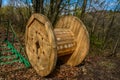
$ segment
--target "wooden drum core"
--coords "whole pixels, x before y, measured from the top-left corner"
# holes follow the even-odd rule
[[[55,26],[55,28],[54,30],[51,23],[48,19],[48,18],[41,14],[33,14],[29,20],[28,23],[26,27],[25,38],[25,42],[26,52],[29,60],[32,66],[36,71],[39,75],[44,76],[46,76],[50,74],[55,67],[56,65],[57,59],[58,57],[62,59],[65,59],[65,56],[67,56],[67,58],[65,62],[65,64],[72,66],[76,66],[80,64],[85,58],[89,50],[89,36],[86,28],[82,22],[81,20],[76,17],[72,16],[64,16],[60,18],[57,22]],[[64,58],[63,57],[64,55]]]
[[[73,53],[76,47],[76,44],[74,34],[72,33],[73,32],[68,29],[54,29],[55,34],[57,42],[57,54],[58,56],[62,56],[66,55],[71,54]]]

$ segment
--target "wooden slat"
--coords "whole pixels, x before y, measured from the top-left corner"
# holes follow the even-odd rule
[[[69,29],[64,28],[62,29],[56,29],[58,28],[54,29],[55,34],[57,42],[57,52],[58,56],[63,56],[69,54],[70,54],[74,51],[76,47],[75,43],[76,43],[74,39],[75,39],[74,35],[72,33]],[[67,18],[66,19],[67,21]]]
[[[51,73],[51,72],[54,68],[56,64],[57,56],[57,48],[55,39],[54,34],[51,23],[50,22],[46,17],[40,14],[33,14],[29,20],[27,25],[26,28],[25,42],[26,48],[26,52],[28,56],[29,60],[33,67],[37,72],[38,74],[42,76],[46,76]]]
[[[79,65],[84,59],[86,56],[89,50],[89,36],[87,31],[84,25],[81,20],[76,17],[72,16],[64,16],[60,18],[56,24],[55,27],[59,29],[67,29],[65,28],[61,27],[63,26],[67,26],[67,28],[68,30],[72,32],[73,36],[74,36],[74,41],[73,39],[73,38],[71,38],[73,41],[70,43],[75,42],[76,42],[75,50],[74,51],[73,49],[73,53],[70,52],[64,53],[65,49],[64,51],[64,48],[62,51],[58,51],[60,56],[61,53],[63,57],[64,54],[65,54],[71,53],[71,54],[71,57],[70,55],[66,64],[73,66]],[[67,39],[67,37],[69,35],[62,35],[62,33],[58,30],[57,29],[53,31],[59,31],[57,32],[59,33],[55,32],[56,36],[56,38],[59,38],[60,37],[65,39],[63,39],[63,42],[61,39],[60,42],[58,40],[57,42],[61,44],[60,45],[65,43],[66,41],[66,43],[70,41],[66,40],[64,40]],[[70,35],[68,38],[68,39],[69,39]],[[66,38],[64,38],[64,37],[66,37]]]
[[[57,56],[60,57],[69,55],[71,55],[67,57],[68,62],[67,60],[66,64],[68,65],[75,66],[80,64],[85,58],[88,52],[89,48],[89,36],[87,31],[84,25],[81,20],[76,17],[72,16],[64,16],[60,18],[55,26],[55,27],[54,31],[53,28],[50,22],[44,15],[38,14],[33,14],[29,20],[27,25],[26,28],[25,40],[26,48],[26,52],[31,63],[34,68],[37,72],[39,74],[42,76],[47,76],[52,71],[56,64]],[[63,59],[65,59],[64,57]]]

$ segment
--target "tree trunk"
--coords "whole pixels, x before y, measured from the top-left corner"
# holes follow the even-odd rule
[[[26,1],[26,5],[29,7],[26,7],[28,11],[27,14],[28,12],[27,16],[28,14],[27,21],[28,19],[31,15],[32,14],[31,7],[30,3],[31,4],[28,0],[27,0]]]
[[[116,14],[114,14],[109,25],[108,24],[108,29],[105,36],[104,40],[104,44],[103,49],[105,49],[107,42],[108,38],[109,40],[110,32],[114,23],[115,15]]]
[[[55,10],[54,17],[52,23],[54,25],[56,21],[56,19],[57,19],[60,12],[59,13],[60,6],[63,0],[59,0],[57,1],[56,2]]]
[[[40,0],[40,13],[44,14],[44,7],[43,9],[44,0]]]
[[[63,0],[56,0],[58,1],[51,0],[50,3],[50,8],[48,16],[51,21],[53,25],[55,24],[56,20],[57,19],[60,12],[60,6]]]
[[[84,16],[84,15],[86,8],[87,4],[87,0],[84,0],[82,6],[81,18],[85,17]]]
[[[116,52],[118,45],[120,38],[119,36],[115,44],[113,49],[111,57],[112,56],[116,56]]]
[[[2,0],[0,0],[0,9],[2,5]]]
[[[2,0],[0,0],[0,12],[1,12]],[[0,24],[1,22],[1,14],[0,16]]]
[[[50,0],[50,6],[48,14],[49,19],[52,21],[53,16],[54,12],[54,0]]]
[[[36,13],[42,13],[43,14],[44,13],[44,9],[43,6],[44,0],[32,0],[33,6],[33,12]]]

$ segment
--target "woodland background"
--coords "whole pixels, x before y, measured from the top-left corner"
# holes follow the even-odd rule
[[[90,51],[88,55],[90,56],[99,57],[97,56],[104,57],[105,59],[109,58],[116,59],[117,61],[117,57],[120,57],[120,0],[6,0],[7,3],[6,4],[2,4],[5,2],[2,0],[0,0],[0,20],[10,20],[15,29],[18,34],[24,34],[25,30],[25,27],[29,18],[30,18],[31,14],[36,13],[40,13],[46,15],[52,23],[54,26],[58,18],[64,15],[72,15],[76,16],[82,20],[86,27],[89,33],[90,39]],[[119,58],[118,63],[120,60]],[[120,73],[119,71],[118,73]]]

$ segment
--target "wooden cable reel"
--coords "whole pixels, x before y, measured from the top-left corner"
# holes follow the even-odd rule
[[[29,20],[27,25],[26,27],[25,42],[26,48],[26,52],[28,56],[28,58],[30,62],[33,67],[37,72],[38,74],[42,76],[46,76],[49,75],[54,68],[56,64],[57,60],[57,56],[58,57],[66,56],[70,54],[70,55],[66,63],[68,65],[72,66],[76,66],[80,64],[84,59],[88,52],[89,48],[89,38],[88,33],[84,25],[77,17],[71,16],[64,16],[59,19],[55,26],[55,29],[53,30],[51,22],[48,19],[48,18],[41,14],[33,14]]]

